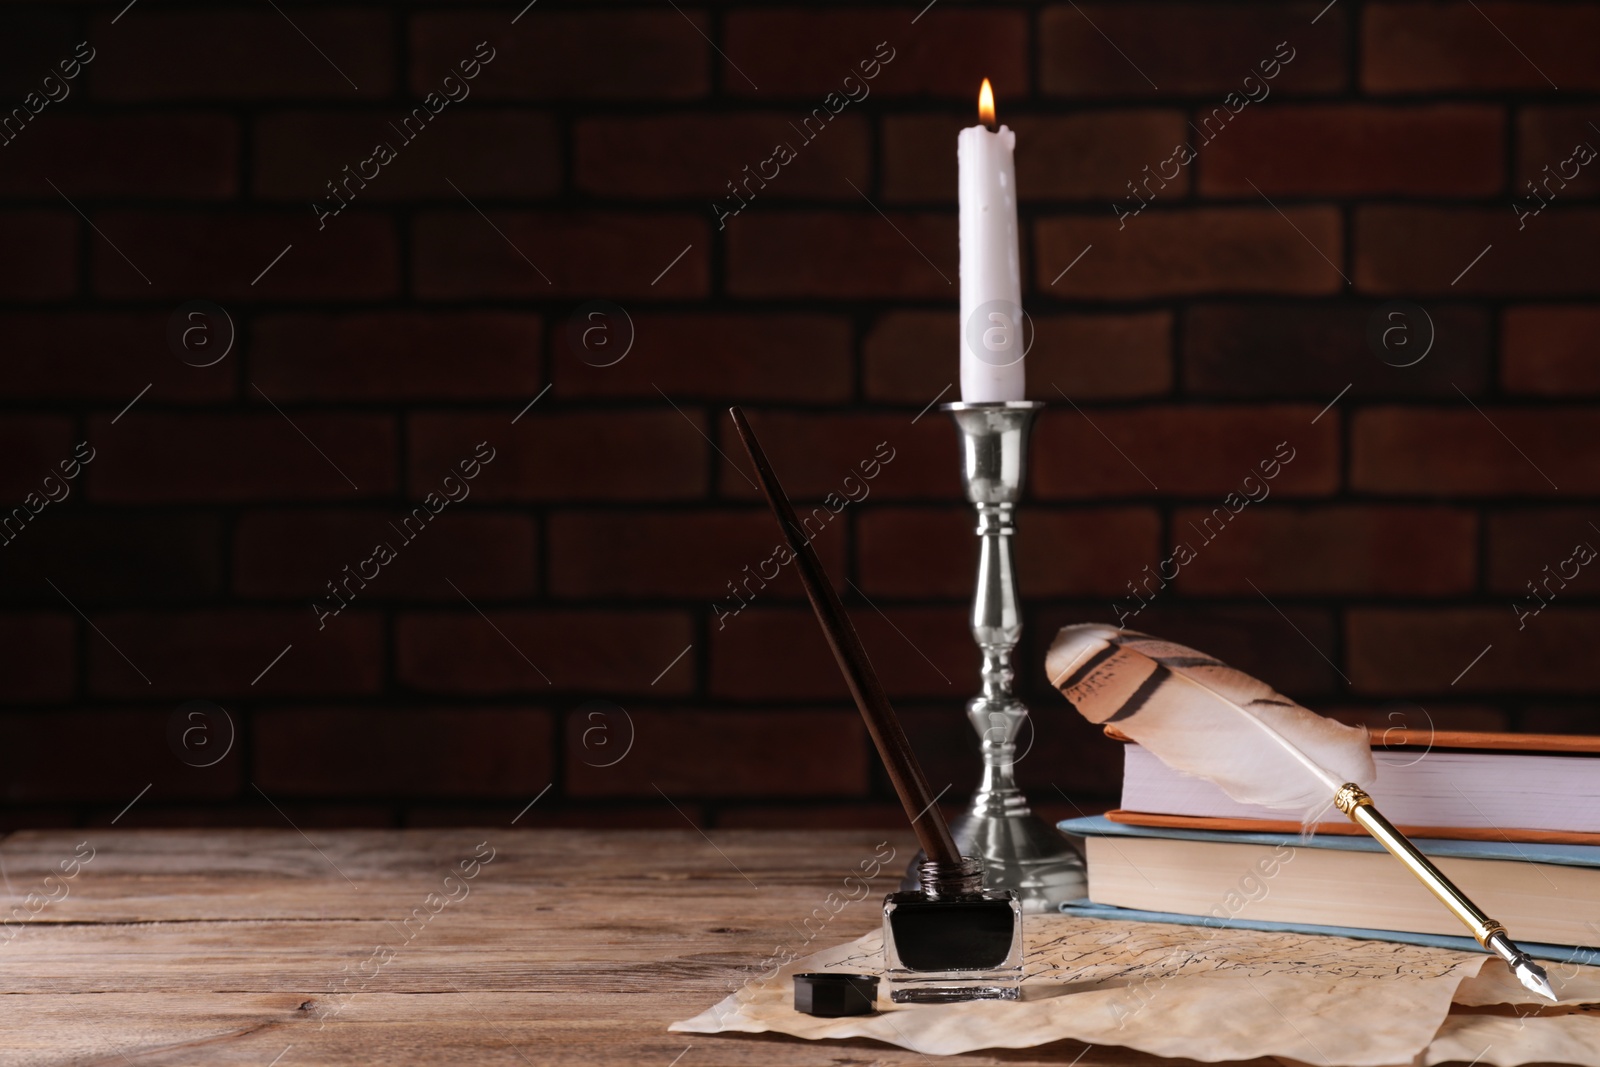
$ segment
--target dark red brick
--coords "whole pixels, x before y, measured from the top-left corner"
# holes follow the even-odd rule
[[[40,499],[51,493],[61,497],[61,490],[43,484],[43,478],[54,476],[58,481],[70,468],[60,467],[61,462],[73,463],[75,447],[81,440],[71,422],[62,418],[11,415],[0,421],[0,454],[7,458],[0,470],[0,496],[7,509],[22,505],[27,494],[37,494]],[[90,451],[83,451],[84,455],[96,458]],[[82,477],[81,464],[78,473]]]
[[[1132,595],[1125,594],[1118,603],[1128,614],[1125,625],[1136,630],[1155,634],[1199,650],[1263,680],[1293,698],[1310,702],[1345,688],[1331,661],[1340,661],[1338,628],[1331,611],[1255,601],[1242,605],[1184,602],[1175,596],[1175,586],[1146,597],[1143,609]],[[1027,682],[1044,678],[1044,655],[1059,626],[1087,621],[1116,622],[1112,607],[1096,605],[1092,612],[1052,608],[1042,613],[1042,623],[1024,634],[1024,642],[1032,647],[1020,658],[1019,678]]]
[[[379,10],[316,10],[295,7],[290,14],[269,10],[145,11],[112,25],[112,14],[96,16],[89,38],[98,46],[89,70],[95,99],[118,101],[306,98],[383,99],[393,91],[396,79],[392,56],[393,24],[390,15]]]
[[[662,393],[674,398],[713,398],[744,402],[759,400],[836,403],[847,400],[852,387],[851,324],[843,317],[773,313],[755,314],[630,314],[636,336],[632,347],[620,362],[598,367],[584,361],[598,358],[581,347],[581,334],[574,340],[571,319],[552,324],[551,348],[556,397],[612,397],[641,396],[659,400]],[[579,327],[599,320],[578,320]]]
[[[1246,3],[1136,3],[1051,6],[1042,13],[1040,39],[1040,85],[1046,94],[1079,97],[1213,94],[1221,107],[1225,94],[1254,95],[1261,104],[1283,93],[1323,92],[1345,88],[1346,17],[1339,7],[1325,13],[1313,27],[1321,4],[1291,3],[1267,7]],[[1290,61],[1273,66],[1281,41],[1288,45],[1280,51]],[[1262,76],[1269,71],[1275,76],[1263,83]]]
[[[541,319],[535,314],[507,312],[420,313],[403,311],[338,315],[294,314],[265,317],[255,322],[249,347],[251,380],[278,403],[311,400],[441,401],[532,396],[540,390]]]
[[[1592,152],[1597,140],[1591,109],[1581,106],[1525,108],[1519,110],[1517,128],[1517,157],[1511,184],[1511,194],[1532,208],[1534,198],[1549,201],[1594,196],[1600,189],[1600,167],[1582,164],[1574,151],[1580,143],[1588,145]]]
[[[1578,91],[1600,88],[1600,10],[1588,5],[1539,2],[1512,3],[1488,1],[1481,3],[1373,3],[1362,12],[1361,86],[1371,93],[1481,92],[1497,90]]]
[[[157,710],[92,710],[64,709],[41,713],[14,712],[0,715],[0,725],[9,741],[0,757],[0,789],[8,803],[71,802],[112,803],[124,808],[148,787],[150,792],[140,802],[158,798],[165,801],[223,799],[236,793],[240,778],[240,759],[234,753],[207,769],[188,766],[168,746],[168,720],[177,708]]]
[[[243,803],[225,806],[213,802],[202,806],[177,807],[153,802],[147,808],[148,797],[118,819],[119,809],[125,806],[119,802],[91,811],[84,824],[93,827],[109,827],[115,818],[118,829],[180,828],[193,829],[246,827],[271,830],[306,829],[387,829],[397,824],[391,807],[374,804],[281,803],[270,805],[254,790],[247,787]]]
[[[477,197],[529,199],[553,195],[560,187],[561,149],[554,121],[547,114],[510,111],[443,111],[436,115],[418,102],[410,112],[402,108],[346,113],[298,112],[270,115],[255,124],[253,149],[255,193],[261,198],[320,202],[327,211],[338,209],[340,201],[327,187],[331,181],[340,198],[368,206],[375,201]],[[375,158],[380,145],[395,153],[391,163],[379,164]]]
[[[864,386],[868,398],[875,401],[923,405],[930,403],[944,391],[953,388],[959,377],[960,325],[956,316],[948,312],[888,311],[878,317],[868,331],[863,344]]]
[[[0,146],[3,248],[0,519],[85,437],[100,451],[72,492],[0,544],[1,640],[21,664],[0,687],[34,762],[0,778],[32,789],[0,825],[109,823],[148,782],[157,784],[117,825],[516,825],[668,828],[894,824],[902,818],[792,577],[781,573],[735,616],[727,584],[767,558],[778,540],[723,409],[745,404],[804,515],[852,474],[872,495],[828,525],[818,544],[953,814],[977,782],[976,740],[961,710],[978,681],[968,621],[976,545],[944,402],[957,399],[955,141],[982,75],[996,79],[1001,119],[1017,131],[1033,324],[1029,395],[1045,401],[1016,547],[1028,612],[1015,662],[1018,692],[1035,710],[1018,776],[1048,818],[1116,802],[1118,752],[1050,690],[1041,665],[1055,625],[1117,619],[1217,654],[1321,710],[1388,730],[1396,713],[1459,727],[1600,731],[1579,666],[1600,608],[1587,567],[1519,630],[1518,605],[1585,540],[1597,487],[1593,422],[1598,169],[1588,166],[1518,228],[1527,182],[1600,138],[1586,109],[1600,5],[1562,0],[1483,4],[1110,0],[991,10],[912,6],[556,6],[306,9],[254,8],[53,8],[12,4],[0,48],[0,94],[15,105],[85,35],[101,50],[62,102]],[[497,455],[433,527],[319,631],[311,599],[482,443]],[[500,49],[470,89],[320,231],[311,201],[480,44]],[[1152,599],[1136,584],[1284,440],[1299,450],[1263,502],[1247,509]],[[165,749],[166,718],[196,696],[239,702],[240,750],[205,782]],[[225,305],[242,337],[217,366],[186,366],[165,339],[177,305],[203,297]],[[1379,305],[1420,301],[1437,337],[1420,364],[1389,366],[1366,338]],[[609,769],[584,760],[585,702],[613,690],[637,718],[638,745]],[[622,362],[602,368],[572,340],[579,304],[620,300],[637,336]],[[898,52],[814,142],[795,129],[882,42]],[[715,205],[782,140],[798,154],[723,231]],[[1283,40],[1299,54],[1233,122],[1225,101]],[[1180,141],[1200,149],[1137,217],[1114,215]],[[882,441],[897,453],[869,484],[858,470]],[[844,760],[814,741],[850,733]]]
[[[1059,217],[1040,220],[1035,228],[1038,245],[1036,285],[1064,298],[1147,299],[1155,296],[1224,293],[1330,294],[1342,290],[1343,241],[1338,210],[1326,207],[1286,207],[1281,214],[1265,205],[1261,207],[1213,208],[1183,212],[1153,210],[1129,217]],[[1123,205],[1137,209],[1137,202],[1129,199]]]
[[[0,171],[0,194],[30,197],[56,197],[49,183],[69,181],[71,197],[179,197],[195,201],[231,198],[238,190],[237,166],[239,135],[235,120],[218,114],[196,113],[94,115],[56,114],[46,111],[12,144],[5,145],[6,167]]]
[[[549,712],[523,708],[404,708],[298,707],[269,709],[255,713],[251,730],[254,780],[275,800],[286,797],[519,797],[536,795],[552,778],[553,730]]]
[[[1156,556],[1161,520],[1153,510],[1126,508],[1060,511],[1025,507],[1018,518],[1017,551],[1021,586],[1032,596],[1078,597],[1122,592],[1121,581]]]
[[[395,295],[399,285],[398,244],[391,220],[374,214],[353,212],[340,216],[319,235],[309,208],[303,213],[216,214],[191,211],[132,212],[112,211],[97,213],[94,221],[124,255],[98,236],[91,246],[93,283],[96,294],[105,298],[190,300],[199,292],[215,300],[295,299],[321,302],[380,298]]]
[[[0,643],[9,650],[10,669],[0,674],[0,701],[9,704],[36,701],[63,700],[73,695],[76,660],[75,645],[76,618],[64,611],[58,614],[0,614]]]
[[[0,297],[18,300],[61,299],[76,292],[78,224],[77,216],[65,211],[34,211],[0,213],[0,242],[9,252],[0,261]]]
[[[822,108],[827,94],[852,94],[860,101],[862,92],[891,96],[938,96],[970,101],[975,113],[978,85],[989,76],[1000,104],[1025,95],[1029,69],[1027,15],[1020,10],[975,10],[935,9],[920,16],[914,27],[908,10],[891,8],[844,10],[790,8],[786,10],[732,11],[726,16],[722,83],[730,93],[803,97]],[[876,74],[863,82],[864,73]]]
[[[893,508],[871,507],[864,509],[857,522],[857,568],[861,590],[873,598],[959,598],[971,595],[977,556],[973,511],[968,507],[953,505],[944,507]],[[1030,592],[1039,593],[1030,585]]]
[[[1352,506],[1295,508],[1266,504],[1244,504],[1236,514],[1222,504],[1210,509],[1179,509],[1173,516],[1170,557],[1178,546],[1186,545],[1195,557],[1181,568],[1175,585],[1189,595],[1258,595],[1368,597],[1441,596],[1470,593],[1476,585],[1478,523],[1473,511],[1453,508]]]
[[[1432,293],[1467,299],[1475,295],[1523,295],[1537,297],[1600,292],[1600,264],[1591,253],[1600,237],[1600,211],[1551,209],[1520,221],[1511,209],[1448,208],[1421,206],[1369,206],[1356,210],[1353,278],[1360,291],[1413,298]]]
[[[1514,392],[1553,397],[1563,397],[1600,392],[1600,363],[1593,359],[1593,339],[1600,335],[1600,307],[1551,305],[1515,307],[1506,310],[1502,320],[1501,384]]]
[[[1502,709],[1481,705],[1432,705],[1429,709],[1410,701],[1390,701],[1379,707],[1320,707],[1319,712],[1346,724],[1366,726],[1375,740],[1398,740],[1414,731],[1425,740],[1443,731],[1504,731],[1510,728],[1507,713]]]
[[[84,38],[78,33],[74,13],[64,5],[49,8],[12,3],[6,8],[7,31],[0,45],[0,91],[9,106],[22,106],[22,98],[29,92],[42,92],[41,83],[45,75],[53,75],[60,81],[62,72],[72,67],[59,68],[60,61],[72,57],[76,44]],[[67,79],[68,93],[81,93],[83,85],[81,81]],[[80,68],[75,78],[83,76]]]
[[[414,224],[413,282],[419,296],[428,299],[465,299],[575,296],[589,298],[600,292],[614,298],[643,297],[663,299],[703,296],[708,290],[709,260],[707,238],[709,220],[680,214],[623,215],[570,212],[547,214],[490,210],[487,218],[471,210],[424,213]]]
[[[532,596],[536,591],[537,526],[533,517],[459,510],[452,504],[430,521],[400,506],[385,510],[250,512],[239,520],[232,554],[236,593],[251,597],[306,600],[315,598],[331,608],[336,602],[326,587],[330,581],[343,593],[346,580],[358,600],[429,599],[459,603],[462,592],[474,598],[497,599]],[[366,585],[345,575],[345,567],[358,576],[381,543],[396,554]],[[432,514],[426,506],[416,505],[423,517]]]
[[[453,471],[461,460],[472,458],[480,442],[488,442],[494,458],[472,491],[483,501],[582,501],[615,500],[654,501],[700,497],[706,490],[708,475],[704,419],[695,408],[681,413],[664,404],[660,410],[557,414],[534,407],[513,427],[510,415],[422,414],[412,416],[408,428],[411,458],[407,484],[414,497],[439,489],[440,478]]]
[[[1535,594],[1545,601],[1592,597],[1600,590],[1600,580],[1588,574],[1590,568],[1578,559],[1577,546],[1600,546],[1600,531],[1595,528],[1592,512],[1578,508],[1559,508],[1491,514],[1488,520],[1486,584],[1490,591],[1516,597],[1525,609],[1535,609],[1538,605],[1530,599]]]
[[[104,416],[90,421],[90,437],[98,452],[87,472],[90,499],[100,502],[206,501],[254,501],[278,499],[340,499],[388,494],[396,488],[394,423],[389,416],[292,411],[281,414],[271,410],[258,414],[130,415],[113,427]]]
[[[196,600],[212,597],[224,590],[222,522],[218,516],[205,514],[153,514],[121,509],[91,509],[80,506],[82,481],[66,483],[73,494],[62,501],[65,506],[58,512],[54,503],[0,551],[0,584],[14,597],[60,606],[60,597],[47,580],[70,580],[77,591],[72,598],[78,604],[133,600],[140,602]]]
[[[849,694],[810,610],[752,607],[724,621],[725,625],[711,633],[711,689],[714,696],[735,700],[844,700]],[[881,613],[868,604],[851,609],[851,617],[884,688],[891,698],[935,697],[964,698],[977,677],[978,659],[964,608],[893,608]],[[770,649],[782,649],[781,655],[772,656]]]
[[[1172,316],[1166,312],[1148,312],[1125,315],[1033,315],[1036,341],[1027,355],[1030,397],[1060,401],[1056,386],[1076,400],[1127,398],[1165,393],[1171,386],[1172,373],[1170,351]],[[865,339],[865,388],[869,399],[923,406],[958,379],[959,370],[959,322],[948,312],[889,312],[877,320]],[[956,399],[954,389],[944,400]]]
[[[792,565],[779,565],[775,548],[784,543],[776,521],[765,510],[658,512],[575,512],[553,515],[550,520],[550,554],[553,594],[570,598],[620,598],[682,597],[720,603],[725,610],[736,610],[743,600],[803,599],[804,593]],[[812,543],[831,574],[845,574],[843,524],[825,526]]]
[[[1356,692],[1417,695],[1438,694],[1463,695],[1498,692],[1521,694],[1566,692],[1590,694],[1600,691],[1600,681],[1588,667],[1587,651],[1600,636],[1600,611],[1551,607],[1518,632],[1516,617],[1510,607],[1450,608],[1350,610],[1346,621],[1351,683]]]
[[[1478,197],[1503,190],[1504,117],[1499,107],[1449,104],[1399,108],[1341,104],[1273,107],[1246,110],[1213,143],[1201,147],[1199,190],[1205,196],[1390,196]]]
[[[1035,316],[1036,342],[1027,355],[1029,376],[1034,380],[1030,396],[1059,401],[1063,392],[1075,400],[1130,398],[1165,394],[1172,387],[1172,315],[1160,311],[1121,315],[1067,315]]]
[[[572,797],[625,796],[704,797],[859,796],[867,789],[869,743],[859,714],[853,708],[834,710],[745,710],[710,712],[687,709],[629,711],[635,741],[625,757],[610,766],[595,766],[616,758],[571,746],[567,758],[567,789]],[[567,736],[580,735],[588,725],[585,716],[576,711],[567,717]]]
[[[1329,495],[1339,487],[1339,425],[1328,417],[1312,423],[1318,412],[1314,406],[1262,405],[1219,407],[1151,407],[1104,410],[1051,409],[1039,421],[1031,453],[1032,487],[1043,498],[1167,495],[1223,496],[1240,491],[1246,477],[1261,477],[1263,463],[1272,464],[1281,444],[1293,459],[1283,464],[1271,486],[1274,494],[1297,497]]]
[[[950,786],[940,807],[952,816],[960,814],[967,798],[978,785],[981,774],[981,761],[977,754],[978,738],[965,713],[959,691],[955,699],[938,704],[897,702],[897,708],[907,735],[922,764],[925,775],[936,792]],[[873,766],[874,795],[886,798],[894,797],[894,789],[880,766]],[[1036,739],[1036,731],[1025,726],[1020,750],[1028,751],[1027,742]]]
[[[695,673],[686,661],[661,674],[693,640],[688,617],[672,611],[490,611],[485,615],[465,608],[460,612],[402,615],[396,633],[397,677],[406,684],[424,692],[478,695],[572,691],[680,696],[692,690]]]
[[[1275,302],[1203,303],[1189,306],[1183,324],[1185,386],[1196,395],[1274,398],[1295,397],[1327,403],[1349,386],[1346,400],[1364,396],[1440,395],[1460,399],[1456,389],[1479,390],[1489,382],[1489,321],[1484,309],[1456,304],[1428,304],[1426,321],[1412,313],[1389,319],[1378,303]],[[1367,334],[1376,316],[1379,330],[1399,329],[1390,335],[1391,347],[1373,350]],[[1433,346],[1425,348],[1431,323]],[[1406,367],[1393,365],[1420,358]]]
[[[576,11],[533,10],[514,27],[509,13],[496,9],[478,11],[418,13],[410,18],[411,88],[416,95],[439,90],[444,77],[474,56],[480,42],[486,41],[495,51],[470,90],[484,99],[679,100],[701,97],[709,90],[709,48],[705,35],[709,30],[705,14],[696,10]]]
[[[1068,116],[1005,116],[1005,122],[1017,132],[1017,191],[1023,201],[1110,199],[1129,196],[1125,184],[1141,177],[1143,168],[1169,157],[1175,145],[1189,136],[1182,112],[1159,110],[1118,112],[1090,112]],[[945,206],[957,201],[956,137],[960,128],[974,124],[971,108],[952,114],[891,117],[885,121],[883,138],[885,199],[891,202],[915,201]],[[1174,184],[1169,194],[1177,198],[1187,190],[1187,177],[1181,188]]]
[[[765,451],[792,499],[825,502],[830,493],[856,504],[874,500],[925,497],[960,500],[959,455],[952,426],[945,418],[928,418],[913,424],[909,416],[854,414],[789,414],[773,412],[750,412],[751,421]],[[722,450],[720,486],[725,495],[760,500],[751,469],[729,420],[719,414],[718,427],[728,442]]]
[[[1032,596],[1117,595],[1125,578],[1138,573],[1139,568],[1158,559],[1159,518],[1153,510],[1128,508],[1063,511],[1028,508],[1019,516],[1016,548],[1021,586]],[[978,542],[974,532],[975,519],[969,507],[866,510],[859,523],[858,565],[862,588],[872,597],[970,597],[973,591]]]
[[[781,214],[747,213],[727,224],[729,290],[739,297],[922,298],[949,300],[953,306],[959,295],[956,283],[958,272],[957,228],[955,215],[909,214],[880,215],[864,202],[857,213],[786,212]]]
[[[1539,706],[1525,709],[1519,717],[1519,726],[1522,731],[1544,733],[1572,733],[1593,735],[1600,732],[1600,724],[1590,702],[1585,701],[1583,705],[1576,707],[1559,707]]]
[[[518,829],[661,829],[687,831],[690,825],[699,825],[705,821],[701,805],[680,801],[677,811],[657,798],[655,804],[637,803],[609,804],[593,800],[584,801],[577,807],[562,805],[553,793],[526,812],[516,824]],[[496,826],[510,823],[527,804],[521,800],[489,807],[439,804],[407,806],[402,825],[420,827]]]
[[[859,200],[849,181],[862,188],[868,184],[869,128],[863,116],[845,114],[803,130],[789,113],[780,113],[684,114],[643,117],[596,117],[580,121],[576,130],[574,176],[579,188],[592,194],[629,199],[703,198],[714,218],[713,204],[721,204],[724,212],[737,209],[740,201],[727,186],[732,182],[741,199],[813,198]],[[777,147],[786,146],[793,158],[784,165]]]
[[[384,670],[382,623],[376,615],[352,609],[329,621],[320,632],[309,605],[300,609],[237,609],[168,613],[135,612],[99,613],[92,617],[99,630],[88,641],[90,691],[98,697],[205,699],[283,695],[317,696],[377,694]],[[70,596],[75,588],[63,587]]]
[[[234,377],[227,361],[205,369],[184,364],[168,346],[166,336],[170,318],[173,313],[61,312],[19,312],[0,315],[0,345],[7,353],[7,371],[0,379],[0,396],[20,400],[96,401],[110,406],[114,414],[150,384],[152,388],[139,403],[153,400],[164,403],[203,403],[223,400],[234,394]]]
[[[744,804],[719,808],[715,823],[716,827],[766,830],[879,829],[904,833],[906,815],[898,803],[878,802],[870,803],[807,805]],[[898,888],[899,872],[885,871],[878,875],[878,889],[885,894]],[[946,818],[953,818],[960,810],[951,810]]]
[[[1075,713],[1057,691],[1050,690],[1029,699],[1033,712],[1018,737],[1019,758],[1013,763],[1018,782],[1028,796],[1034,812],[1051,824],[1066,817],[1079,817],[1117,806],[1120,790],[1122,756],[1119,744],[1105,737],[1102,728],[1094,726]],[[959,750],[968,768],[977,762],[976,735],[964,714],[950,715],[952,726],[957,722],[968,730]],[[1026,657],[1017,663],[1025,673],[1043,675],[1040,662]],[[976,781],[971,789],[962,790],[957,796],[976,790]]]
[[[1600,444],[1592,434],[1593,417],[1586,409],[1509,409],[1480,405],[1476,412],[1463,401],[1459,410],[1386,407],[1357,412],[1352,428],[1350,470],[1351,488],[1362,491],[1433,496],[1552,495],[1558,491],[1588,493],[1600,491]]]

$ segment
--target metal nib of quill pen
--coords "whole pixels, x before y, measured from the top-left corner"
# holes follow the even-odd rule
[[[1501,924],[1490,918],[1469,899],[1373,806],[1369,795],[1354,783],[1346,783],[1339,789],[1334,801],[1336,808],[1365,830],[1408,868],[1472,933],[1479,944],[1504,960],[1525,988],[1553,1002],[1558,1000],[1545,970],[1511,940]]]

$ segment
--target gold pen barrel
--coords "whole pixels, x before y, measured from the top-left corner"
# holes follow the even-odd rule
[[[1335,797],[1335,805],[1354,822],[1365,830],[1408,868],[1471,932],[1481,946],[1490,947],[1487,940],[1496,933],[1505,935],[1505,927],[1490,918],[1469,899],[1373,806],[1370,796],[1356,785],[1346,782]]]
[[[1447,878],[1373,806],[1369,795],[1354,783],[1344,783],[1335,794],[1335,806],[1365,830],[1399,860],[1470,930],[1479,944],[1505,961],[1523,986],[1553,1002],[1558,1000],[1544,969],[1510,939],[1504,927],[1486,915]]]

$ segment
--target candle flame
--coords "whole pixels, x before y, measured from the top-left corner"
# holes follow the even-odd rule
[[[978,111],[980,123],[992,132],[996,127],[995,103],[993,91],[989,80],[984,78],[980,89],[978,101]]]

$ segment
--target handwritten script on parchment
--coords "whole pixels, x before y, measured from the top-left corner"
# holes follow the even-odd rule
[[[1520,1003],[1519,987],[1490,973],[1504,966],[1481,955],[1410,945],[1308,935],[1095,920],[1064,916],[1028,916],[1024,999],[933,1006],[892,1004],[881,991],[878,1015],[824,1020],[793,1011],[792,973],[821,970],[881,972],[881,937],[875,933],[797,961],[767,981],[754,981],[697,1017],[672,1025],[673,1030],[696,1032],[779,1032],[805,1038],[868,1037],[933,1055],[1000,1047],[1021,1048],[1064,1039],[1135,1048],[1152,1054],[1206,1061],[1282,1056],[1308,1063],[1373,1067],[1409,1062],[1425,1054],[1438,1035],[1458,1046],[1476,1026],[1493,1028],[1502,1041],[1480,1061],[1507,1066],[1540,1058],[1517,1058],[1498,1018],[1465,1025],[1452,1017],[1448,1035],[1440,1035],[1462,982],[1492,1000]],[[1542,1018],[1513,1018],[1531,1042]],[[1594,1025],[1594,1047],[1600,1050],[1600,1019],[1587,1012],[1584,1021]],[[1600,1066],[1600,1058],[1569,1061]],[[1600,976],[1585,980],[1600,992]]]
[[[1349,940],[1316,935],[1207,928],[1178,928],[1168,924],[1110,922],[1061,916],[1028,917],[1024,975],[1030,983],[1047,982],[1072,984],[1139,983],[1185,976],[1258,977],[1286,975],[1395,981],[1447,978],[1476,957],[1464,953],[1386,942]],[[867,971],[881,968],[881,940],[875,934],[856,941],[858,947],[826,969]]]

